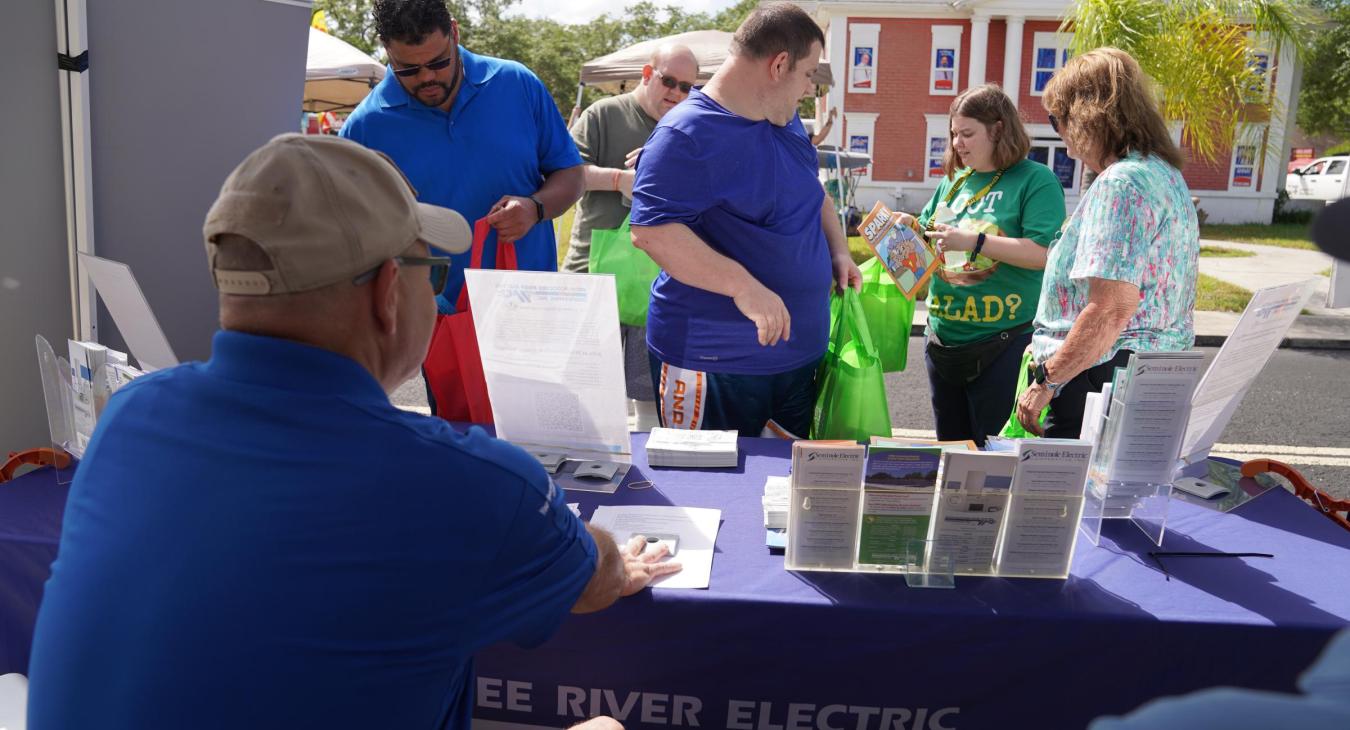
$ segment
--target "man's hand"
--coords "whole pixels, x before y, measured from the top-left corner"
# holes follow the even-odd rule
[[[496,229],[500,242],[511,243],[525,236],[532,227],[540,221],[534,201],[527,197],[513,196],[508,195],[503,197],[493,205],[485,219]]]
[[[749,282],[744,288],[733,296],[733,301],[741,313],[753,322],[757,327],[759,344],[763,346],[775,346],[780,340],[785,341],[790,340],[790,315],[783,302],[777,294],[748,276]]]
[[[1040,414],[1052,399],[1053,394],[1049,388],[1040,383],[1032,383],[1019,397],[1016,408],[1017,419],[1027,431],[1038,436],[1044,436],[1044,431],[1040,423]]]
[[[840,293],[846,288],[851,287],[856,291],[861,291],[861,272],[849,254],[836,254],[833,258],[833,267],[835,280]]]
[[[635,168],[640,154],[643,148],[639,147],[629,152],[626,157],[625,162],[625,167],[631,169]]]
[[[645,536],[635,535],[622,550],[626,579],[620,594],[623,597],[630,596],[649,586],[655,579],[678,572],[683,568],[679,562],[659,562],[668,555],[668,548],[664,543],[651,550],[644,550],[647,543]]]

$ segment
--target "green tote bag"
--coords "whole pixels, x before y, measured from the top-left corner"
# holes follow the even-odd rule
[[[850,288],[832,301],[832,326],[829,344],[818,373],[818,393],[812,420],[811,438],[868,441],[872,435],[891,436],[891,424],[881,361],[870,334],[859,293]]]
[[[646,253],[631,245],[630,220],[626,217],[619,229],[593,229],[591,233],[589,268],[592,273],[606,273],[615,275],[620,323],[633,326],[646,326],[651,287],[661,269]]]
[[[915,310],[915,301],[904,296],[876,257],[871,257],[859,267],[862,274],[862,288],[860,297],[868,329],[873,338],[884,372],[899,372],[906,368],[910,336]]]

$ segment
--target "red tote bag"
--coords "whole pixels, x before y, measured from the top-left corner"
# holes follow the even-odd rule
[[[428,353],[423,364],[423,374],[435,402],[434,414],[447,420],[492,425],[493,417],[467,291],[467,283],[461,289],[454,314],[438,316]],[[475,223],[470,268],[482,268],[485,245],[491,228],[484,218]],[[514,244],[497,242],[494,268],[505,270],[517,270],[517,264]]]

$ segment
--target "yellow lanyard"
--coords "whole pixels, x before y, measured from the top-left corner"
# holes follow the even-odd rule
[[[999,181],[1007,168],[998,171],[989,183],[961,205],[960,209],[953,209],[953,214],[959,214],[986,196]],[[955,182],[943,202],[949,206],[966,181],[974,172],[973,168],[960,176]]]

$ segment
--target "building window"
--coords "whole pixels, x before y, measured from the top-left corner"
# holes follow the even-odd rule
[[[930,95],[956,95],[959,86],[960,70],[960,46],[963,26],[933,25],[932,30],[932,43],[930,57]]]
[[[1233,145],[1228,187],[1230,191],[1256,192],[1258,187],[1261,150],[1265,131],[1265,125],[1245,125],[1239,128]]]
[[[1244,95],[1246,101],[1250,103],[1259,103],[1263,101],[1269,92],[1271,76],[1270,72],[1271,60],[1270,52],[1261,38],[1254,35],[1247,34],[1252,44],[1252,49],[1249,53],[1248,67],[1253,73],[1251,82]]]
[[[945,174],[943,169],[945,155],[950,138],[948,117],[944,114],[931,114],[926,116],[927,129],[925,149],[925,160],[923,180],[937,184]]]
[[[1059,139],[1033,139],[1028,155],[1028,159],[1050,167],[1060,182],[1066,193],[1073,193],[1078,191],[1080,179],[1078,161],[1069,156],[1065,143]]]
[[[1069,46],[1073,37],[1071,33],[1038,32],[1034,34],[1032,67],[1030,92],[1031,96],[1040,96],[1056,71],[1064,66],[1070,56]]]
[[[851,24],[849,27],[850,47],[848,59],[849,64],[847,92],[854,93],[875,94],[877,90],[877,53],[879,45],[880,24]]]

